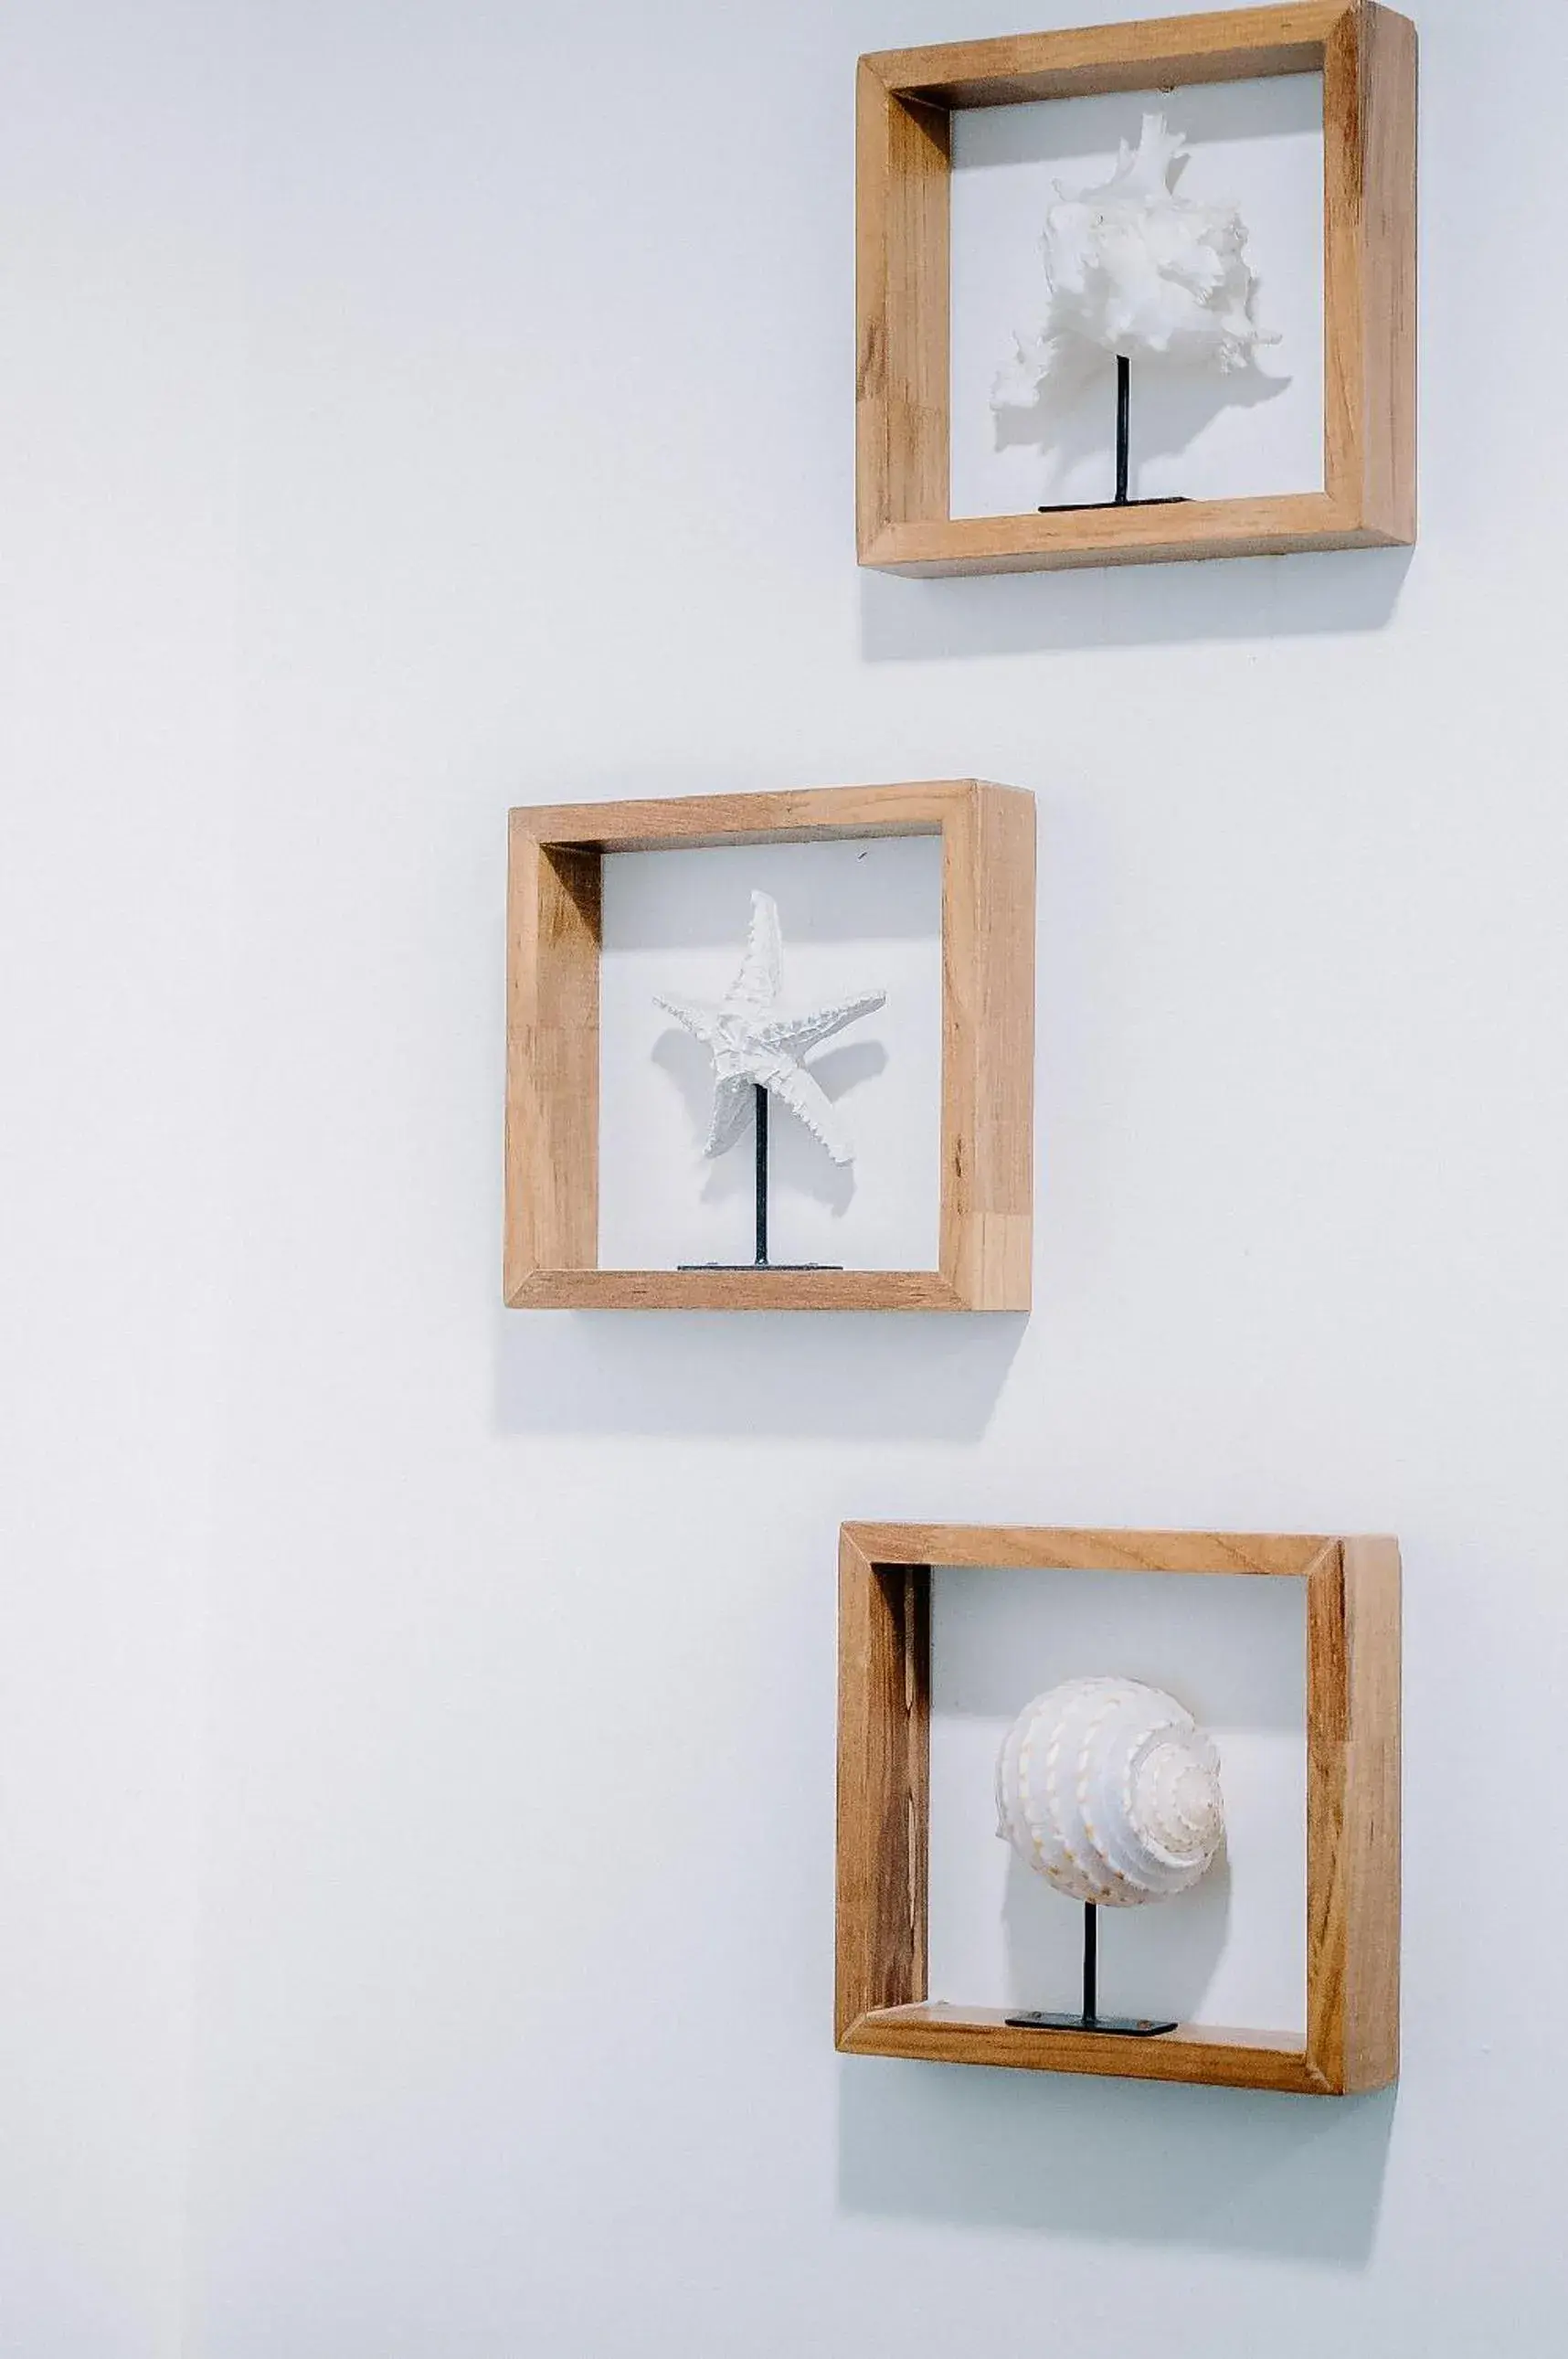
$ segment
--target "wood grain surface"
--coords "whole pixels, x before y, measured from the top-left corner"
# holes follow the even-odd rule
[[[1346,11],[1346,0],[1307,0],[1305,5],[1212,12],[872,53],[860,63],[884,88],[904,99],[948,110],[1038,102],[1108,92],[1313,71],[1322,62],[1324,46]]]
[[[523,808],[511,813],[504,1299],[514,1309],[985,1311],[1028,1310],[1032,1279],[1035,875],[1035,810],[1027,792],[967,778],[902,785]],[[613,853],[913,834],[942,838],[941,938],[942,979],[940,1197],[937,1266],[927,1270],[614,1270],[598,1266],[599,971],[602,858]]]
[[[1416,537],[1415,366],[1417,43],[1414,26],[1376,0],[1314,0],[1315,5],[1242,10],[875,54],[860,60],[858,89],[857,244],[857,549],[862,565],[913,578],[1407,545]],[[950,114],[957,109],[1312,71],[1324,73],[1324,487],[1321,492],[1013,516],[952,518],[948,480]]]
[[[1399,2071],[1400,1786],[1400,1564],[1397,1542],[1384,1538],[856,1522],[841,1527],[836,2019],[838,2045],[850,2052],[1331,2095],[1385,2086]],[[1185,2025],[1170,2033],[1138,2039],[1009,2028],[1003,2011],[928,2002],[926,1971],[931,1582],[933,1570],[973,1567],[1180,1573],[1304,1579],[1307,1593],[1306,2034]]]
[[[1301,2036],[1189,2026],[1145,2038],[1108,2037],[1080,2032],[1010,2027],[1003,2011],[925,2004],[871,2010],[852,2024],[838,2043],[843,2051],[929,2061],[1194,2083],[1319,2095],[1330,2093],[1308,2060]]]
[[[598,1223],[597,1152],[599,1094],[599,967],[600,935],[600,866],[597,855],[546,844],[514,822],[510,834],[505,1140],[504,1286],[509,1302],[541,1267],[594,1261]]]

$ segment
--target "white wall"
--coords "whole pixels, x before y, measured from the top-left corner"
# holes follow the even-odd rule
[[[1116,366],[1110,354],[1063,353],[1044,398],[993,411],[991,392],[1023,339],[1039,337],[1046,308],[1041,232],[1058,192],[1089,192],[1109,181],[1122,150],[1138,151],[1144,120],[1155,114],[1187,143],[1174,170],[1175,193],[1186,202],[1238,206],[1245,229],[1252,316],[1264,337],[1249,368],[1225,374],[1139,358],[1130,382],[1130,483],[1133,496],[1237,497],[1323,489],[1323,75],[1319,71],[1185,88],[1173,96],[1153,90],[959,112],[952,117],[951,231],[950,503],[953,515],[1028,513],[1041,501],[1109,499],[1115,486]]]
[[[0,2342],[33,2359],[170,2354],[189,1990],[189,1647],[206,1613],[206,1735],[188,2359],[751,2359],[1158,2347],[1175,2359],[1550,2352],[1563,2289],[1556,1690],[1567,1668],[1559,1539],[1565,1321],[1560,521],[1568,470],[1550,408],[1561,10],[1424,0],[1424,535],[1419,551],[933,584],[859,576],[850,549],[850,64],[859,49],[1005,29],[981,0],[528,7],[496,0],[276,0],[247,9],[58,0],[9,13],[4,172],[26,200],[1,446],[17,751],[7,794],[16,1193],[5,1223],[18,1400],[4,1655]],[[1397,1529],[1408,1564],[1406,2052],[1400,2093],[1342,2105],[842,2060],[830,2049],[834,1526],[846,1514]],[[975,773],[1033,788],[1042,817],[1037,1309],[1030,1321],[520,1317],[497,1307],[502,816],[507,801]]]
[[[157,0],[136,10],[11,0],[0,35],[0,2347],[17,2359],[143,2359],[178,2347],[195,1896],[193,1658],[216,1463],[226,1143],[222,999],[232,780],[236,296],[232,11],[205,0]]]
[[[930,1766],[928,1995],[968,2006],[1056,2007],[1078,2004],[1084,1917],[998,1837],[997,1768],[1000,1749],[1027,1701],[1063,1680],[1101,1676],[1141,1679],[1173,1693],[1217,1743],[1225,1810],[1225,1844],[1204,1880],[1170,1904],[1102,1912],[1098,1948],[1099,2005],[1108,2012],[1303,2034],[1306,2028],[1304,1583],[1297,1580],[1227,1581],[1162,1572],[1122,1576],[961,1568],[933,1578]]]
[[[755,1128],[748,1114],[744,1136],[728,1154],[704,1158],[714,1103],[714,1063],[708,1051],[655,997],[719,1002],[732,985],[748,935],[752,891],[772,893],[780,917],[782,1006],[804,1012],[881,990],[886,1000],[810,1060],[853,1158],[836,1166],[803,1124],[786,1116],[768,1125],[768,1250],[773,1262],[817,1261],[849,1268],[935,1269],[939,1249],[941,1049],[941,841],[937,835],[611,854],[603,864],[600,1022],[599,1262],[602,1267],[673,1267],[684,1260],[752,1260],[755,1246]]]

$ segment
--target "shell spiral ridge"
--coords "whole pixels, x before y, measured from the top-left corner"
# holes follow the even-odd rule
[[[1217,1748],[1184,1708],[1165,1691],[1123,1678],[1092,1678],[1067,1681],[1033,1699],[1019,1714],[1003,1743],[997,1767],[998,1832],[1033,1869],[1073,1898],[1105,1906],[1135,1906],[1173,1896],[1195,1884],[1210,1866],[1224,1839],[1225,1819]]]

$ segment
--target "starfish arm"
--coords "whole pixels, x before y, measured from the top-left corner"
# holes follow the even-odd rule
[[[756,1027],[757,1038],[767,1045],[797,1059],[815,1045],[885,1004],[886,992],[877,991],[859,995],[803,1015],[771,1018]]]
[[[770,1006],[779,994],[782,968],[782,937],[777,906],[772,896],[754,890],[752,896],[752,911],[745,958],[727,997],[731,1001],[756,1007]]]
[[[671,1015],[694,1036],[710,1047],[714,1045],[719,1011],[698,1003],[681,1001],[655,993],[653,996],[656,1005]]]
[[[716,1083],[714,1103],[708,1135],[703,1151],[707,1157],[715,1158],[726,1152],[736,1141],[745,1125],[745,1119],[753,1103],[752,1082],[742,1077],[719,1078]]]
[[[854,1151],[833,1104],[816,1078],[798,1061],[807,1049],[886,1003],[882,991],[864,993],[795,1016],[774,1012],[781,982],[782,945],[777,906],[770,895],[753,890],[746,951],[734,984],[719,1006],[654,995],[656,1003],[709,1050],[715,1064],[715,1092],[705,1154],[710,1158],[724,1154],[745,1131],[756,1085],[764,1087],[795,1115],[838,1165],[851,1163]]]
[[[803,1067],[783,1057],[771,1060],[763,1079],[770,1092],[787,1106],[819,1142],[836,1165],[852,1163],[855,1153],[833,1104],[812,1075]]]

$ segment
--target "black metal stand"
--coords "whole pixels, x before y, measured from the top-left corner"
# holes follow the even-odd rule
[[[747,1264],[678,1264],[680,1271],[747,1269],[793,1271],[840,1268],[842,1265],[809,1264],[781,1264],[768,1260],[768,1169],[769,1118],[768,1091],[762,1085],[754,1083],[754,1225],[755,1245],[753,1261]]]
[[[1096,502],[1065,502],[1043,506],[1035,511],[1042,514],[1069,512],[1078,509],[1181,504],[1185,495],[1162,495],[1131,500],[1129,496],[1130,413],[1130,362],[1129,356],[1119,354],[1117,360],[1116,490],[1113,500]]]
[[[1081,2013],[1076,2015],[1059,2012],[1031,2012],[1007,2016],[1006,2024],[1011,2027],[1069,2030],[1117,2036],[1146,2037],[1175,2030],[1175,2021],[1098,2016],[1097,2001],[1098,1959],[1098,1910],[1095,1903],[1085,1904]]]
[[[1128,500],[1130,464],[1130,362],[1127,355],[1117,356],[1117,417],[1115,505],[1126,505]]]

